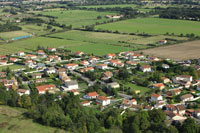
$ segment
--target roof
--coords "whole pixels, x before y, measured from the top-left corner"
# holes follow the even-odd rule
[[[56,86],[52,84],[48,85],[44,85],[38,86],[35,88],[39,91],[37,92],[41,92],[49,90],[51,88],[55,88]]]
[[[145,68],[151,68],[151,66],[149,65],[143,65],[140,67]]]
[[[176,107],[179,111],[184,110],[185,110],[185,107],[182,105],[177,105]]]
[[[17,89],[17,92],[20,93],[24,93],[29,90],[23,89]]]
[[[82,101],[81,104],[85,104],[90,103],[90,101]]]
[[[153,97],[157,98],[161,96],[160,94],[152,94],[152,98]]]
[[[165,85],[162,83],[158,83],[153,85],[155,87],[161,87]]]
[[[106,66],[108,65],[105,64],[97,64],[97,66],[103,66],[101,67]]]
[[[69,67],[72,66],[77,66],[78,64],[73,63],[71,64],[67,64],[65,65]]]
[[[90,98],[91,97],[98,96],[98,93],[94,92],[91,92],[87,94]]]
[[[182,99],[186,99],[194,96],[191,94],[186,94],[181,96]]]
[[[100,96],[96,98],[101,101],[105,101],[109,99],[108,98],[104,96]]]
[[[110,60],[110,63],[121,63],[121,61],[119,60]]]
[[[115,54],[110,54],[112,53],[106,55],[108,56],[112,56],[112,57],[117,55]]]
[[[77,85],[78,84],[76,80],[71,80],[73,81],[67,81],[66,84],[69,85]]]

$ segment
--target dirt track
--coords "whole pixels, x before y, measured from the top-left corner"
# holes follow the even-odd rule
[[[141,51],[145,53],[144,54],[160,57],[173,59],[178,60],[182,60],[193,59],[200,58],[200,42],[199,40],[197,41],[187,42],[185,43],[173,45],[163,46],[156,48],[155,48],[144,50]]]

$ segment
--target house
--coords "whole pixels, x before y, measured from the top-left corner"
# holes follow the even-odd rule
[[[6,65],[7,64],[7,60],[0,60],[0,65]]]
[[[111,59],[117,56],[115,55],[117,54],[107,54],[106,57],[107,59]]]
[[[30,95],[30,90],[22,89],[17,89],[17,92],[20,96],[25,95]]]
[[[45,54],[46,53],[42,50],[39,50],[38,49],[37,54],[41,56]]]
[[[65,67],[66,68],[70,70],[75,70],[78,66],[78,64],[73,63],[71,64],[66,64]]]
[[[121,108],[125,109],[128,108],[129,108],[133,105],[137,105],[137,101],[135,99],[127,100],[129,99],[124,99],[120,107]]]
[[[169,105],[166,105],[166,110],[172,111],[173,113],[177,113],[177,109],[175,105],[171,104],[167,104]]]
[[[164,84],[171,82],[170,81],[170,79],[165,77],[161,77],[162,80]]]
[[[79,91],[77,89],[73,89],[68,92],[70,92],[74,94],[75,95],[79,95]]]
[[[13,85],[18,86],[18,83],[16,79],[14,78],[10,79],[12,80],[4,80],[3,83],[4,81],[4,86],[8,88],[12,87]]]
[[[19,51],[16,55],[21,57],[26,55],[25,54],[25,53],[21,51]]]
[[[158,109],[162,109],[165,105],[165,102],[159,102],[155,104],[154,107],[154,108]]]
[[[127,61],[126,64],[131,66],[135,66],[139,63],[132,61]]]
[[[161,60],[157,57],[150,56],[147,58],[153,62],[154,61],[159,61]]]
[[[56,69],[53,67],[48,67],[50,68],[46,68],[45,71],[47,74],[52,74],[56,73]]]
[[[60,68],[56,70],[56,72],[57,74],[66,73],[66,69],[64,68]]]
[[[96,99],[99,95],[99,94],[95,92],[91,92],[83,96],[83,98],[88,99]]]
[[[101,59],[98,57],[91,57],[91,59],[90,57],[88,61],[92,63],[94,63],[98,61],[99,60]]]
[[[7,74],[6,72],[0,72],[0,78],[4,78],[8,75]]]
[[[41,70],[41,71],[46,69],[46,67],[44,63],[38,63],[36,67],[36,70]]]
[[[63,82],[67,82],[72,80],[68,77],[66,73],[59,73],[59,77]]]
[[[43,83],[47,81],[46,78],[42,78],[41,79],[37,79],[36,78],[35,83]]]
[[[109,71],[107,71],[103,73],[103,77],[107,78],[108,79],[112,77],[113,75],[113,73]]]
[[[162,40],[158,41],[158,44],[163,45],[167,43],[167,40]]]
[[[141,71],[144,72],[151,72],[152,70],[151,71],[151,66],[149,65],[142,65],[140,68]]]
[[[51,52],[56,52],[56,48],[48,48],[48,51]]]
[[[5,55],[0,55],[0,60],[6,60],[7,58],[7,56]]]
[[[182,102],[190,101],[194,99],[194,96],[191,94],[184,94],[186,95],[183,95],[179,98],[183,101]]]
[[[28,54],[26,56],[27,59],[36,59],[38,57],[36,55]]]
[[[23,63],[27,66],[29,67],[27,68],[32,68],[32,69],[36,67],[35,63],[36,65],[36,62],[31,60],[27,60]]]
[[[129,60],[133,60],[138,58],[139,59],[144,58],[144,55],[138,54],[133,54],[135,55],[131,55],[129,58]]]
[[[60,57],[56,55],[49,55],[47,59],[46,60],[51,62],[54,61],[61,61],[61,57]]]
[[[182,92],[181,91],[180,89],[176,89],[171,91],[173,95],[178,95]]]
[[[81,61],[80,65],[84,66],[88,66],[90,63],[88,61],[84,60],[85,61]]]
[[[80,69],[80,72],[85,73],[83,72],[94,71],[94,68],[92,67],[88,67],[86,68]]]
[[[184,106],[182,105],[176,105],[177,113],[181,115],[184,115],[186,110]]]
[[[197,90],[200,91],[200,83],[197,87]]]
[[[196,109],[194,112],[194,116],[198,118],[200,118],[200,109]]]
[[[115,82],[111,82],[113,83],[108,83],[107,86],[109,88],[119,88],[120,87],[119,83]]]
[[[42,74],[40,73],[36,73],[32,74],[32,77],[36,79],[41,78],[42,78]]]
[[[17,62],[18,60],[18,58],[10,58],[9,60],[12,62]]]
[[[187,120],[187,117],[185,117],[179,114],[173,113],[172,111],[166,110],[164,112],[166,115],[168,120],[177,121],[183,122],[186,118]]]
[[[74,55],[81,57],[84,53],[80,51],[76,51],[75,53],[74,51]]]
[[[109,64],[113,66],[119,66],[117,65],[122,63],[121,60],[111,60],[109,61],[110,63]]]
[[[36,88],[39,94],[45,94],[46,92],[46,91],[54,89],[56,89],[56,86],[52,84],[48,85],[44,85],[38,86]]]
[[[153,88],[159,88],[157,89],[163,90],[165,87],[163,83],[156,83],[158,84],[153,84]]]
[[[126,51],[128,52],[124,52],[123,55],[127,57],[135,54],[134,51]]]
[[[189,81],[192,82],[193,81],[193,77],[189,75],[178,75],[180,76],[176,76],[172,78],[173,82],[176,83],[185,82]]]
[[[110,104],[110,99],[106,98],[108,97],[102,96],[98,96],[96,99],[96,101],[100,104],[102,104],[102,106],[106,106]]]
[[[91,101],[83,101],[80,103],[84,106],[90,106]]]
[[[73,80],[74,81],[69,81],[65,82],[65,86],[67,87],[67,92],[69,90],[78,89],[79,88],[78,85],[77,81]]]
[[[100,69],[104,70],[108,68],[109,67],[105,64],[98,64],[95,66],[99,69]]]
[[[163,97],[159,94],[152,94],[150,101],[153,102],[159,103],[158,102],[163,100]]]
[[[167,69],[169,69],[171,67],[167,64],[162,64],[162,68]]]

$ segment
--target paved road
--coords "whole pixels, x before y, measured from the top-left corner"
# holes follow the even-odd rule
[[[97,81],[92,81],[88,78],[79,73],[72,70],[70,72],[76,75],[77,75],[87,82],[90,86],[93,86],[96,82]]]
[[[121,93],[118,92],[118,96],[120,96],[124,98],[125,99],[131,99],[133,97],[130,95],[128,95]]]

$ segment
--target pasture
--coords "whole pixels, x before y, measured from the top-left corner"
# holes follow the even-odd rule
[[[108,20],[110,20],[104,17],[108,14],[111,15],[117,14],[118,13],[101,12],[92,11],[76,10],[63,10],[57,11],[57,10],[55,11],[44,11],[37,13],[40,14],[52,16],[57,17],[59,18],[55,19],[57,21],[61,24],[72,25],[73,28],[77,28],[77,27],[81,28],[82,26],[94,24],[97,22],[103,22]],[[101,19],[97,19],[97,16],[101,16],[102,17]]]
[[[180,60],[195,59],[200,58],[200,51],[199,53],[200,46],[200,42],[199,40],[197,41],[187,42],[175,45],[164,46],[156,48],[155,48],[144,50],[141,51],[145,53],[143,54],[151,55],[159,57],[168,58],[176,60]]]
[[[15,37],[23,36],[27,35],[31,35],[29,33],[22,31],[13,31],[9,32],[0,32],[0,38],[1,38],[5,40],[9,40]]]
[[[173,33],[177,35],[184,34],[184,35],[193,33],[196,35],[200,35],[200,23],[195,21],[181,20],[164,19],[158,18],[137,18],[135,19],[131,19],[123,21],[116,22],[107,24],[101,25],[96,26],[96,29],[101,29],[114,31],[118,30],[119,32],[134,33],[146,33],[155,35],[160,34],[165,34],[167,31],[169,34]]]
[[[72,40],[61,39],[44,37],[38,37],[36,38],[27,39],[16,41],[11,43],[7,43],[0,45],[0,54],[10,54],[15,53],[19,51],[25,51],[25,52],[29,51],[36,50],[36,49],[38,45],[46,47],[54,47],[58,48],[59,47],[63,47],[70,50],[75,51],[82,51],[89,54],[102,55],[104,55],[111,52],[112,53],[124,51],[128,50],[126,49],[128,48],[121,46],[117,46],[109,45],[101,43],[94,43]]]
[[[18,108],[13,108],[6,106],[1,105],[0,108],[0,132],[3,133],[14,133],[12,132],[19,133],[25,133],[29,132],[36,133],[42,133],[46,132],[51,133],[59,132],[60,133],[64,133],[65,131],[58,129],[50,127],[39,125],[41,124],[35,123],[34,124],[33,120],[25,118],[23,115],[23,112],[25,112],[25,110]]]

